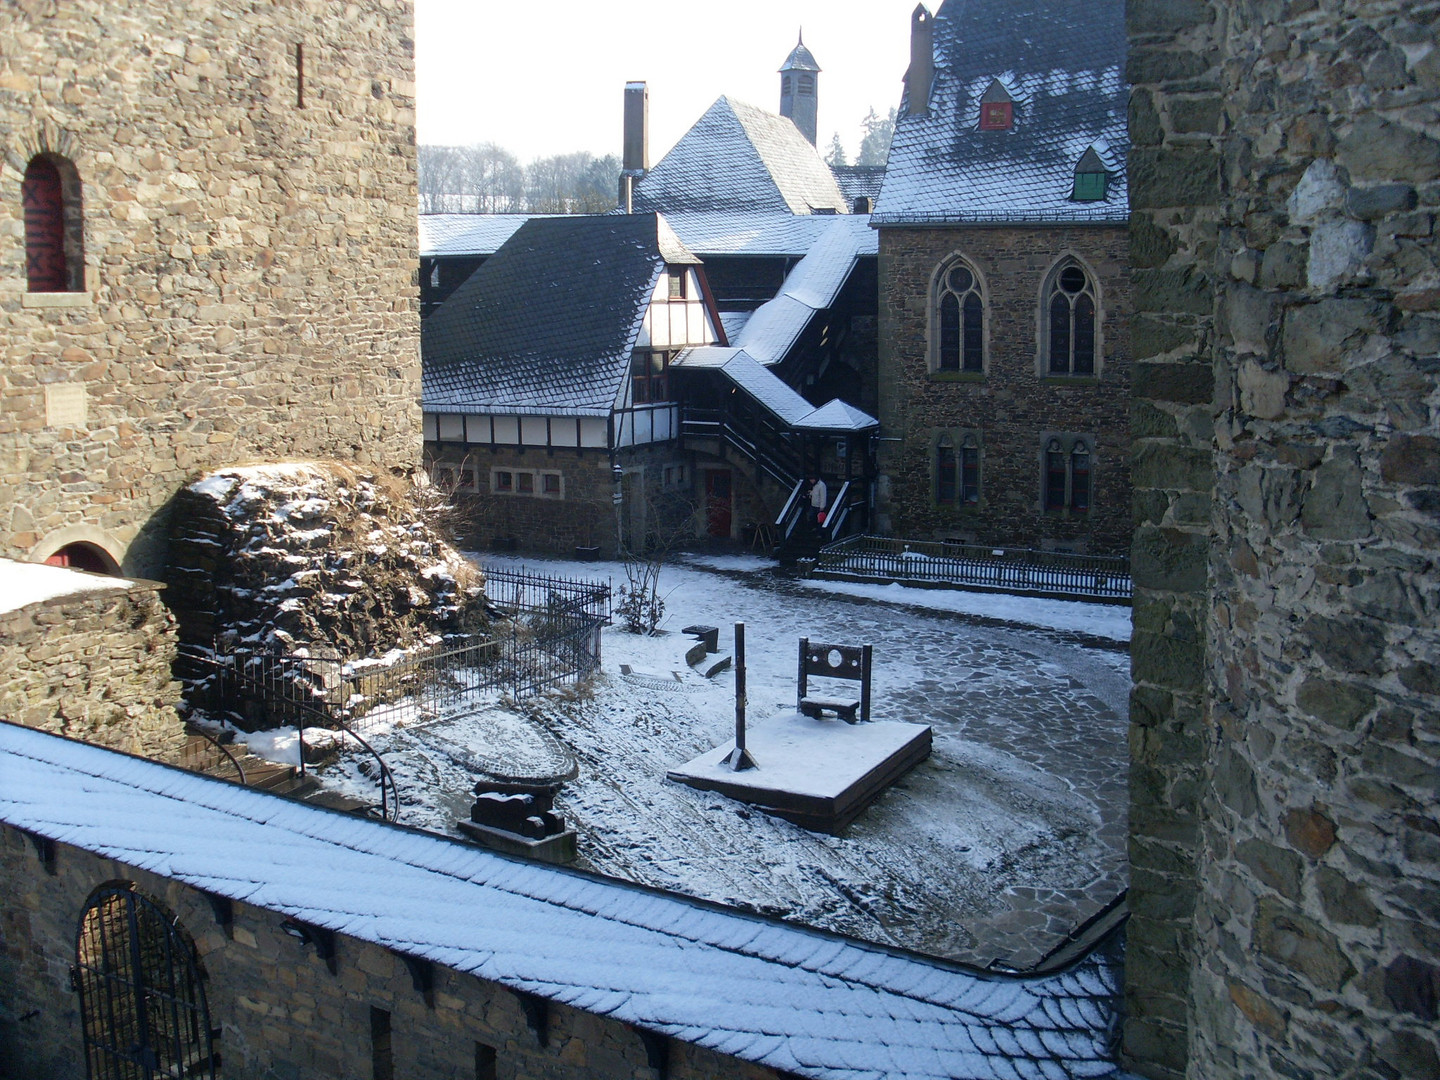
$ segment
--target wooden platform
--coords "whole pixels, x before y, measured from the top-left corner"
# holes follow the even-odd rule
[[[794,712],[752,725],[747,732],[747,748],[760,767],[735,773],[721,764],[735,743],[725,743],[666,773],[668,779],[702,790],[710,790],[756,806],[810,830],[838,834],[890,785],[930,754],[932,735],[930,725],[878,722],[851,725],[835,719],[817,719]]]

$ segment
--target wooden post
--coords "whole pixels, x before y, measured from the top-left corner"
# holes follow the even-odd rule
[[[724,760],[724,764],[734,772],[758,767],[758,763],[748,751],[745,744],[746,704],[746,680],[744,622],[736,622],[734,627],[735,644],[734,648],[735,692],[735,748]]]

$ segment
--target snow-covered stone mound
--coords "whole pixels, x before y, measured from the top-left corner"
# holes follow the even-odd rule
[[[443,634],[475,630],[483,620],[483,575],[428,525],[403,481],[361,474],[339,463],[310,462],[227,468],[202,478],[177,495],[171,527],[170,603],[180,620],[183,641],[206,647],[219,640],[226,646],[276,648],[285,653],[304,647],[313,655],[360,659],[435,643]]]

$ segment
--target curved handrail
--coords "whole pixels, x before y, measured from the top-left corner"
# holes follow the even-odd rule
[[[315,719],[308,726],[338,729],[342,734],[354,739],[371,755],[379,769],[378,782],[380,789],[380,819],[390,822],[398,822],[399,812],[398,789],[392,772],[378,751],[355,731],[338,715],[303,702],[284,699],[278,702],[284,709],[295,710],[301,775],[306,775],[305,732],[307,714]],[[268,687],[244,674],[236,664],[225,664],[214,656],[202,657],[196,656],[191,659],[211,666],[224,677],[232,678],[238,686],[247,688],[264,700],[267,696]]]
[[[248,781],[244,769],[239,760],[226,746],[199,725],[187,722],[185,726],[186,735],[197,735],[203,738],[215,749],[221,752],[234,768],[239,778],[239,783],[243,786],[248,786]],[[194,771],[205,771],[198,769]]]

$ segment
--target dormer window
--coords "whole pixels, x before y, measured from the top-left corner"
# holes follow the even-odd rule
[[[1109,171],[1095,149],[1091,146],[1077,163],[1071,197],[1071,201],[1104,201],[1108,194]]]
[[[668,297],[673,300],[686,299],[688,294],[687,285],[688,272],[686,268],[682,266],[668,266]]]
[[[1014,122],[1013,107],[1013,98],[1000,81],[995,79],[980,100],[980,130],[993,131],[1011,130]]]

